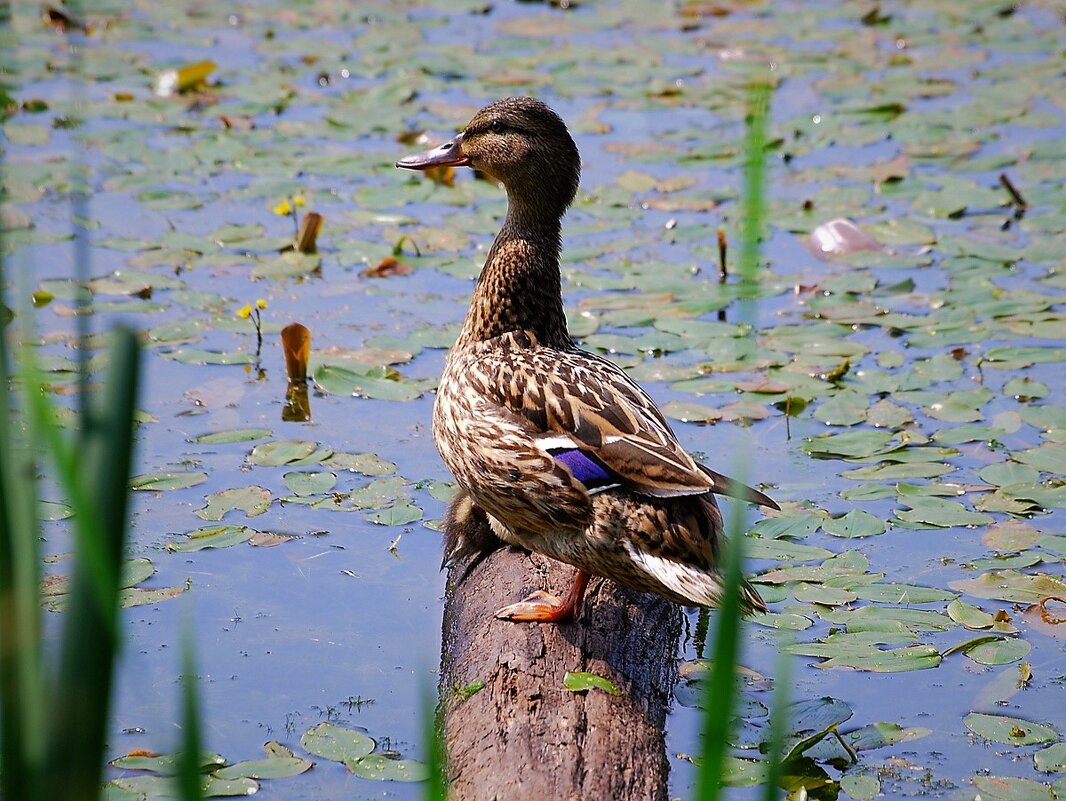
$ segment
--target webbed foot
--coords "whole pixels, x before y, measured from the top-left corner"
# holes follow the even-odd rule
[[[495,613],[495,617],[518,622],[566,622],[579,616],[584,593],[591,576],[583,570],[579,570],[572,586],[565,598],[561,599],[542,590],[535,591],[521,601],[502,608]]]

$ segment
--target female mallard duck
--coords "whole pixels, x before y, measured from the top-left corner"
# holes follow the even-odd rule
[[[717,566],[723,521],[713,494],[728,494],[777,509],[771,498],[698,464],[683,448],[652,399],[615,364],[576,348],[568,333],[561,296],[559,263],[561,220],[576,195],[580,170],[578,149],[560,117],[537,99],[518,97],[497,101],[478,112],[459,136],[433,150],[401,159],[396,166],[416,170],[442,166],[470,166],[504,185],[508,199],[507,215],[481,272],[462,331],[447,358],[434,407],[434,438],[442,457],[461,487],[446,517],[447,560],[490,547],[496,538],[578,567],[573,587],[563,600],[539,591],[496,612],[498,617],[519,621],[560,621],[575,617],[592,574],[687,605],[716,606],[722,598],[722,578]],[[745,583],[741,605],[745,611],[767,609],[757,592]]]

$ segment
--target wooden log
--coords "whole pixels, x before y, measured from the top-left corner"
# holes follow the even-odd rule
[[[504,548],[490,555],[456,586],[462,567],[453,568],[445,602],[441,671],[441,710],[451,801],[498,801],[593,799],[666,801],[669,764],[665,752],[665,719],[676,677],[682,614],[677,606],[657,596],[640,593],[594,578],[579,620],[566,624],[516,623],[494,619],[494,611],[540,588],[563,596],[573,580],[574,569],[549,559]],[[616,696],[597,689],[578,694],[563,688],[567,671],[595,673],[608,679],[622,691]],[[484,683],[484,688],[472,694],[461,690]]]

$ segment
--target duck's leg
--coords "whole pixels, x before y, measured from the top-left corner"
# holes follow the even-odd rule
[[[583,570],[578,570],[570,590],[562,600],[544,591],[535,591],[521,601],[507,606],[497,611],[495,617],[520,622],[534,621],[539,622],[563,622],[576,618],[580,613],[584,594],[592,575]]]

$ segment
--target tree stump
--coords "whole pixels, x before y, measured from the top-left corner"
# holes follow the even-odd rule
[[[503,548],[489,556],[457,585],[449,581],[444,612],[440,692],[444,742],[452,801],[500,801],[592,799],[666,801],[668,768],[664,735],[665,719],[677,673],[677,653],[681,629],[680,608],[657,596],[636,592],[596,578],[590,585],[580,619],[566,624],[518,623],[494,619],[494,611],[538,588],[565,595],[575,569],[540,556]],[[577,693],[564,689],[564,674],[587,671],[605,677],[622,691],[617,696],[598,689]]]

